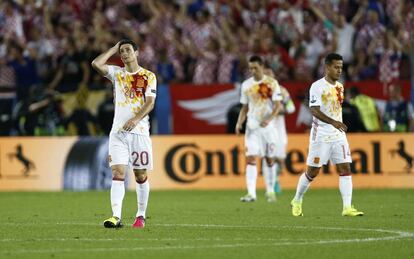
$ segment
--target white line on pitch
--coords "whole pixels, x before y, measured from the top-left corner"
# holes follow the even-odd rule
[[[302,229],[318,229],[342,231],[364,231],[384,233],[394,234],[393,236],[381,237],[353,238],[355,239],[335,239],[323,240],[301,241],[296,240],[292,241],[288,241],[267,243],[244,243],[222,244],[218,244],[197,246],[184,246],[180,245],[176,246],[163,246],[141,247],[127,247],[107,248],[109,247],[99,248],[53,249],[25,249],[6,251],[1,251],[0,254],[13,254],[36,253],[57,253],[80,252],[100,252],[123,251],[157,250],[198,249],[221,248],[249,247],[272,246],[308,245],[330,244],[343,243],[365,242],[382,241],[391,241],[406,238],[410,238],[414,237],[414,233],[397,230],[374,229],[358,228],[323,227],[291,226],[249,226],[233,225],[235,226],[227,225],[207,225],[185,224],[178,224],[174,225],[168,224],[158,224],[157,226],[165,226],[170,227],[174,226],[179,227],[230,228],[279,228]]]

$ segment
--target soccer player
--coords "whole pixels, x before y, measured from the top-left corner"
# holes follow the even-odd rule
[[[258,56],[252,56],[249,60],[248,65],[252,76],[242,83],[240,101],[242,105],[235,129],[236,134],[240,134],[243,124],[247,116],[247,121],[245,137],[246,157],[246,181],[248,194],[240,198],[242,202],[252,202],[256,200],[256,191],[257,169],[256,162],[258,157],[262,158],[266,157],[266,165],[264,168],[264,175],[271,175],[271,172],[275,172],[275,164],[274,164],[276,153],[276,145],[277,135],[274,120],[279,111],[280,103],[282,99],[278,82],[274,79],[264,74],[264,65],[262,59]],[[265,177],[266,185],[271,186],[271,190],[266,190],[266,196],[274,194],[273,189],[275,178],[271,179]]]
[[[339,187],[343,202],[342,216],[362,216],[363,212],[358,211],[351,205],[352,193],[352,182],[350,165],[351,161],[351,157],[346,135],[347,126],[342,123],[342,103],[344,96],[344,88],[342,84],[338,82],[342,72],[343,64],[342,56],[332,52],[325,57],[325,76],[312,84],[310,89],[309,104],[313,117],[313,122],[310,135],[309,151],[307,161],[307,170],[300,177],[298,183],[295,197],[291,202],[293,216],[303,216],[302,209],[302,199],[310,184],[318,174],[322,165],[327,164],[328,160],[335,164],[339,175]]]
[[[287,135],[285,119],[285,114],[292,114],[295,110],[295,106],[291,98],[289,93],[286,88],[281,85],[280,84],[280,88],[282,96],[282,100],[280,109],[279,113],[276,117],[275,122],[275,126],[277,130],[278,137],[277,138],[278,141],[276,147],[275,171],[270,173],[270,175],[264,175],[265,179],[267,176],[270,180],[265,182],[270,183],[271,179],[275,178],[275,182],[274,186],[266,186],[267,193],[271,193],[272,188],[276,193],[281,192],[280,185],[278,179],[278,175],[284,165],[284,161],[286,157],[286,148],[288,140]],[[271,67],[266,63],[265,66],[264,73],[269,76],[276,79],[275,75]],[[268,202],[274,202],[276,198],[275,194],[271,194],[267,196]],[[262,162],[262,168],[263,172],[267,172],[264,167],[266,166],[264,159]]]
[[[124,184],[127,170],[131,166],[135,175],[138,207],[135,221],[132,226],[136,228],[143,228],[145,225],[145,217],[149,194],[150,189],[147,175],[147,171],[153,169],[152,144],[149,135],[149,120],[148,113],[153,109],[156,96],[156,79],[155,74],[139,66],[137,59],[138,53],[137,46],[133,41],[125,39],[119,42],[114,46],[93,60],[92,65],[99,73],[110,80],[114,87],[114,91],[115,113],[112,128],[109,137],[109,161],[112,171],[113,177],[110,196],[113,216],[103,222],[106,228],[117,228],[122,226],[121,216],[122,204],[125,193],[125,186]],[[120,55],[122,61],[125,66],[121,67],[107,64],[108,59],[116,53]]]

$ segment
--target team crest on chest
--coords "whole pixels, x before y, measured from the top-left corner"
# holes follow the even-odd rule
[[[271,98],[272,94],[272,90],[269,86],[268,84],[264,83],[260,83],[258,86],[258,93],[262,99],[266,99]]]
[[[119,76],[118,79],[120,82],[122,86],[125,97],[132,99],[138,99],[144,97],[145,97],[145,92],[147,88],[148,84],[148,76],[144,74],[140,74],[139,73],[132,75],[124,74]]]

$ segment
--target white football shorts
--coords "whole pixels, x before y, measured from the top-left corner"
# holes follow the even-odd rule
[[[286,149],[287,143],[279,142],[278,141],[275,147],[276,151],[275,149],[275,155],[277,158],[284,159],[286,158]]]
[[[109,165],[127,165],[134,169],[142,169],[153,170],[152,142],[149,136],[142,135],[121,131],[119,132],[111,132],[109,138]]]
[[[320,167],[323,165],[327,164],[328,160],[330,160],[332,164],[351,163],[352,161],[348,141],[345,139],[332,142],[310,142],[309,147],[309,151],[307,159],[307,165],[314,167]]]
[[[270,125],[266,127],[261,127],[254,129],[246,128],[245,140],[246,156],[272,157],[276,157],[277,133],[276,129]]]

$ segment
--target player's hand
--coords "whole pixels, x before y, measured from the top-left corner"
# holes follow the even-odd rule
[[[130,131],[134,129],[138,123],[138,121],[134,118],[133,118],[129,120],[124,124],[123,128],[124,130],[129,132]]]
[[[266,127],[270,122],[270,120],[266,119],[267,120],[263,120],[260,124],[261,127]]]
[[[238,136],[240,134],[242,129],[242,125],[238,123],[237,123],[235,128],[235,132]]]
[[[343,123],[339,121],[334,121],[332,124],[334,127],[343,132],[346,132],[347,130],[347,126]]]

